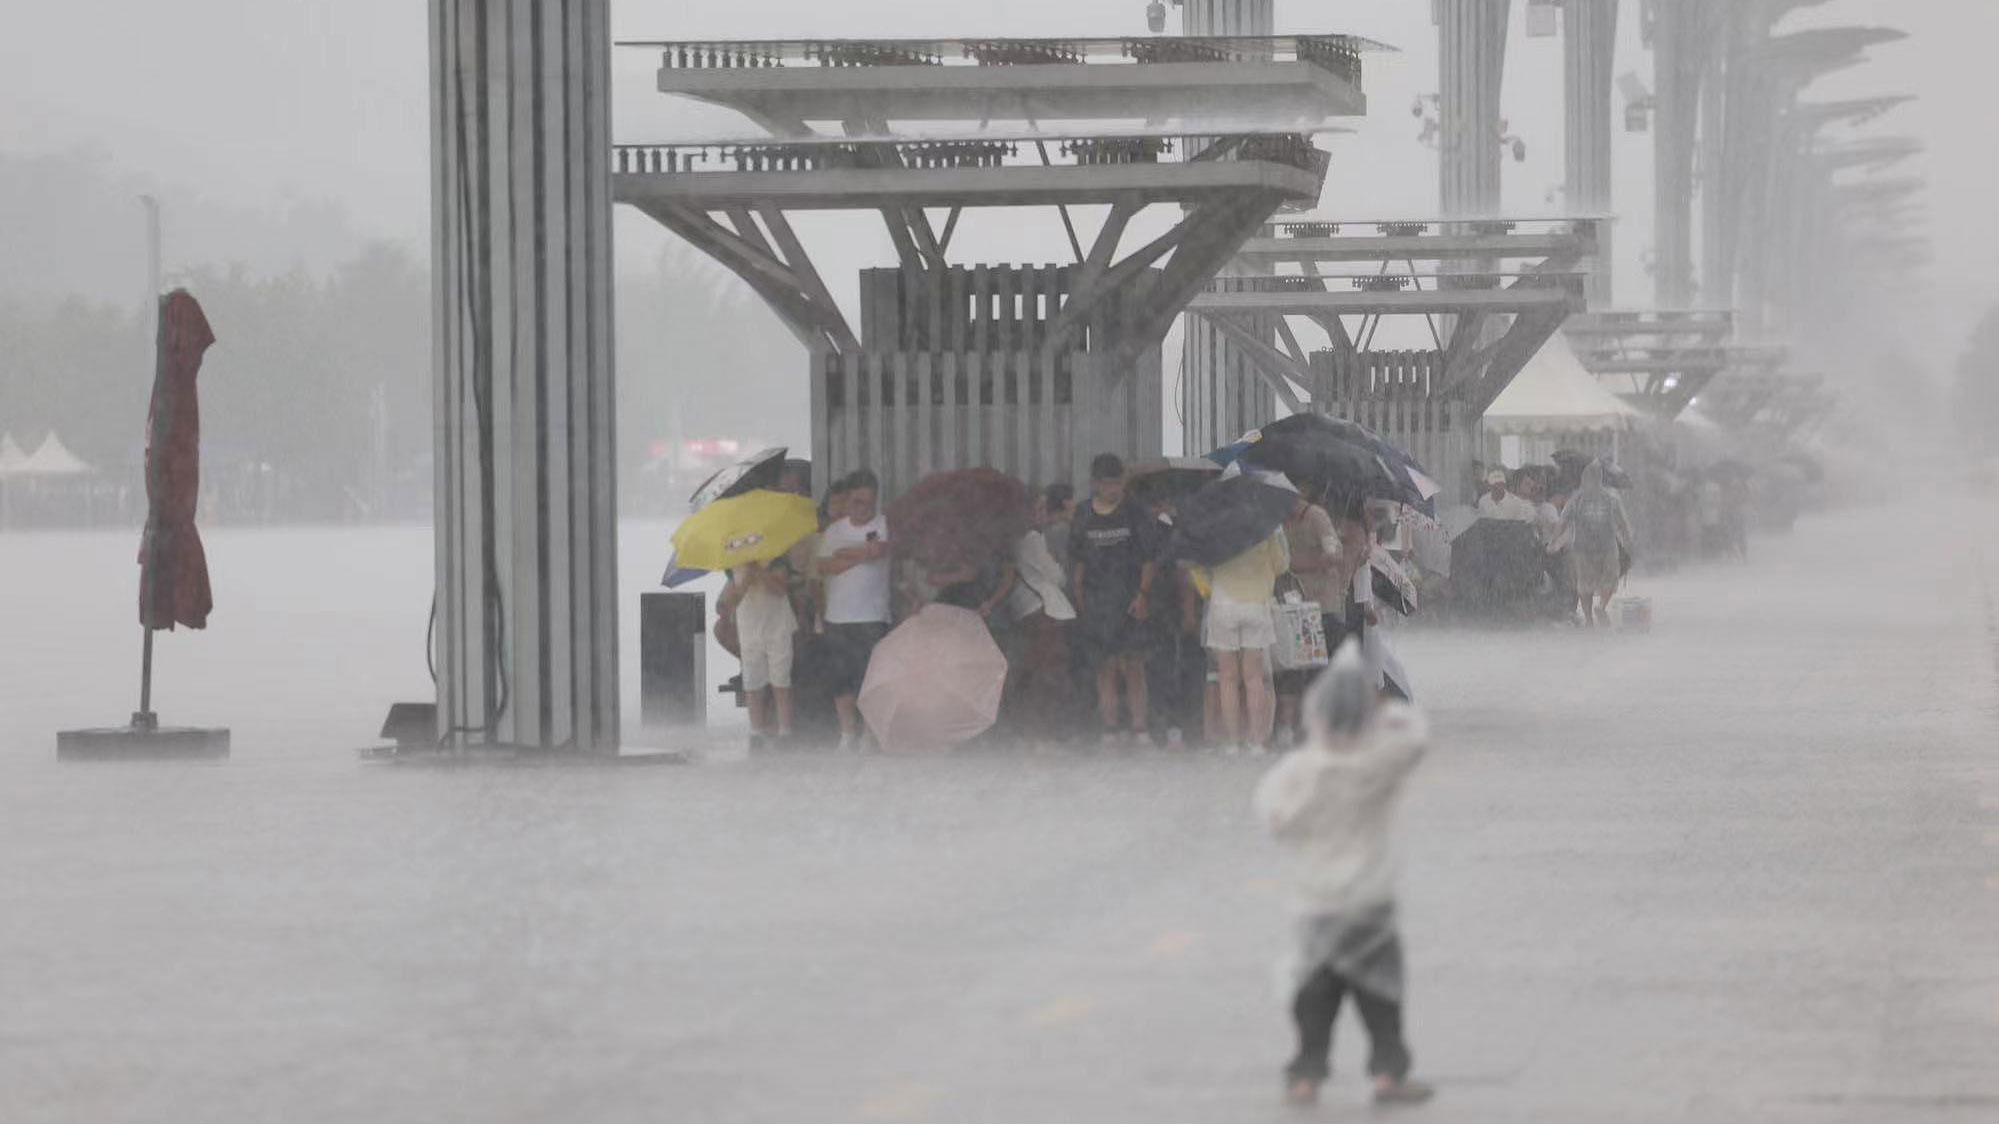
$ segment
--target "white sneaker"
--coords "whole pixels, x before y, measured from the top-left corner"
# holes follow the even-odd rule
[[[1120,748],[1124,743],[1124,734],[1119,731],[1107,731],[1102,734],[1099,744],[1101,748],[1108,749]]]
[[[861,743],[857,735],[850,733],[843,733],[838,744],[838,752],[845,753],[859,753]]]
[[[1221,756],[1228,758],[1234,758],[1240,756],[1244,751],[1243,747],[1239,744],[1233,743],[1223,745],[1220,749]]]

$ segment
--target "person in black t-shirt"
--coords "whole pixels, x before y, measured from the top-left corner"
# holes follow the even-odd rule
[[[1092,462],[1092,499],[1079,511],[1070,538],[1079,641],[1088,667],[1095,675],[1104,745],[1122,741],[1119,722],[1120,683],[1133,741],[1149,738],[1145,659],[1152,637],[1150,597],[1161,543],[1156,520],[1145,509],[1125,496],[1125,468],[1118,456],[1103,453]]]

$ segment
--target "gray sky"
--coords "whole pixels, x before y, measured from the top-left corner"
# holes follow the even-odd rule
[[[301,200],[325,198],[344,208],[357,231],[421,243],[427,226],[426,5],[420,0],[183,0],[171,4],[0,0],[0,149],[29,153],[93,148],[138,176],[174,184],[236,206],[279,209]],[[1924,136],[1938,251],[1936,312],[1916,315],[1906,326],[1933,364],[1954,356],[1967,331],[1966,316],[1996,298],[1988,270],[1999,254],[1992,200],[1999,199],[1999,160],[1981,107],[1990,84],[1989,46],[1999,40],[1999,6],[1953,0],[1837,0],[1797,17],[1800,23],[1883,23],[1908,29],[1913,40],[1879,51],[1874,64],[1825,84],[1825,96],[1914,91],[1924,99],[1875,127]],[[1143,33],[1143,0],[843,0],[617,1],[613,11],[620,36],[699,37]],[[1278,0],[1280,31],[1351,31],[1399,45],[1406,53],[1371,59],[1369,85],[1375,110],[1358,135],[1331,140],[1336,161],[1325,209],[1362,217],[1385,217],[1435,209],[1434,155],[1416,143],[1410,101],[1436,86],[1434,35],[1424,0]],[[1557,43],[1516,37],[1509,63],[1507,111],[1531,148],[1528,162],[1507,168],[1507,206],[1520,214],[1557,211],[1547,192],[1561,180],[1560,73]],[[625,51],[619,61],[619,136],[659,140],[677,131],[742,132],[747,128],[671,105],[649,90],[650,57]],[[1619,136],[1620,289],[1634,303],[1650,290],[1637,259],[1649,242],[1649,155],[1646,138]],[[876,259],[887,244],[875,231],[829,219],[823,225],[835,274]],[[649,260],[662,238],[631,215],[619,224],[627,261]],[[1638,51],[1634,0],[1627,4],[1621,67],[1650,75],[1649,58]],[[968,250],[1020,246],[1024,236],[1011,222],[980,237],[968,229]],[[1027,240],[1051,261],[1063,251],[1053,224]],[[200,247],[176,246],[171,252],[198,259]]]

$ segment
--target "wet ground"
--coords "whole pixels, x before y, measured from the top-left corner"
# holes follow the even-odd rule
[[[232,724],[238,753],[226,766],[57,767],[53,729],[122,719],[136,659],[129,539],[104,536],[0,538],[0,989],[0,1121],[1232,1121],[1278,1120],[1276,1069],[1289,1046],[1269,971],[1282,932],[1278,892],[1245,804],[1258,764],[1174,757],[733,760],[662,769],[424,771],[355,763],[388,700],[421,697],[429,538],[421,531],[220,533],[209,540],[222,604],[212,634],[162,641],[160,699],[168,719]],[[1400,643],[1441,735],[1408,806],[1405,909],[1417,1064],[1443,1091],[1409,1121],[1988,1121],[1999,1119],[1999,542],[1990,509],[1813,518],[1789,538],[1758,541],[1754,561],[1645,580],[1657,621],[1650,636],[1417,632]],[[1337,1078],[1317,1119],[1365,1119],[1358,1026],[1342,1024]],[[635,592],[656,567],[654,543],[627,536],[626,582]]]

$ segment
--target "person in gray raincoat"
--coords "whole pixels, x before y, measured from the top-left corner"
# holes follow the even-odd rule
[[[1377,1104],[1412,1103],[1428,1099],[1433,1090],[1409,1079],[1413,1058],[1403,1037],[1404,963],[1396,917],[1394,828],[1404,784],[1426,750],[1427,724],[1410,704],[1383,702],[1357,644],[1349,640],[1305,698],[1309,744],[1284,756],[1261,781],[1254,796],[1258,819],[1291,854],[1296,943],[1286,965],[1299,1046],[1285,1073],[1287,1098],[1295,1104],[1312,1104],[1329,1073],[1333,1026],[1343,999],[1351,993],[1372,1042],[1369,1068]]]

